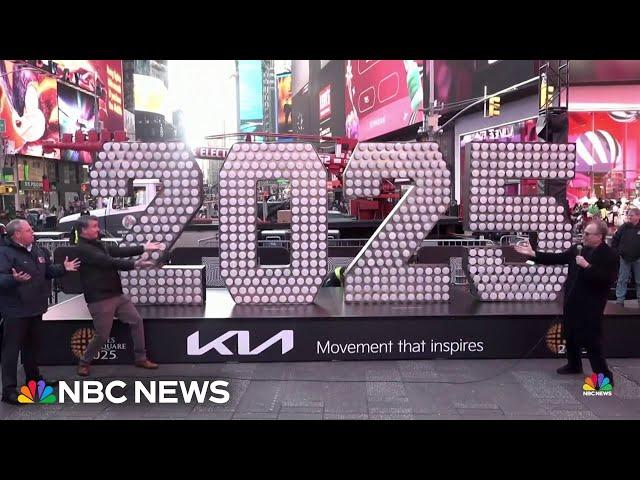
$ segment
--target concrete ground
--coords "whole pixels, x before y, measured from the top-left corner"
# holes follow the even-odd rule
[[[87,419],[270,419],[274,420],[391,419],[471,419],[494,420],[524,419],[531,420],[572,419],[578,420],[605,419],[640,419],[640,359],[610,359],[616,381],[611,397],[586,397],[582,391],[584,375],[560,376],[554,372],[563,360],[547,359],[522,360],[450,360],[351,362],[190,364],[161,365],[157,371],[144,371],[131,366],[94,366],[90,378],[104,383],[119,379],[130,385],[136,380],[228,380],[230,399],[226,404],[175,404],[137,405],[130,401],[120,405],[104,402],[100,404],[64,404],[16,406],[0,403],[0,419]],[[74,367],[42,367],[43,374],[49,379],[77,381]],[[134,398],[131,385],[124,391],[129,400]],[[585,358],[585,375],[591,372]]]

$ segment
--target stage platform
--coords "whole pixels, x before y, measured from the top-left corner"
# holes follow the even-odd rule
[[[240,306],[235,304],[226,289],[207,289],[206,306],[138,307],[144,320],[149,357],[160,363],[193,363],[277,361],[390,360],[445,358],[553,358],[564,354],[559,327],[562,309],[560,302],[531,303],[479,302],[462,287],[452,289],[452,301],[448,303],[419,305],[390,304],[378,306],[343,303],[340,288],[322,288],[313,306]],[[43,321],[45,345],[41,360],[44,365],[75,364],[92,333],[90,316],[84,298],[80,295],[50,308]],[[610,357],[640,357],[640,311],[636,301],[629,301],[626,309],[610,301],[605,311],[605,352]],[[119,364],[133,362],[133,351],[127,326],[116,320],[109,342],[95,363]]]

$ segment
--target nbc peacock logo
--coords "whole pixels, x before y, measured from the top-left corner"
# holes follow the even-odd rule
[[[595,373],[590,376],[586,377],[583,386],[583,396],[612,396],[613,387],[608,377],[601,373],[596,375]]]
[[[53,393],[53,387],[46,385],[45,381],[41,380],[37,382],[31,379],[28,384],[21,387],[19,396],[18,397],[18,402],[24,404],[34,403],[49,404],[57,402],[56,396]]]

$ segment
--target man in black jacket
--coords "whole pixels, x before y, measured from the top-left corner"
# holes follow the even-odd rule
[[[558,374],[582,374],[581,350],[585,346],[594,373],[603,373],[613,382],[612,374],[603,355],[602,334],[603,314],[608,298],[609,291],[615,280],[618,269],[618,260],[616,252],[605,243],[608,226],[603,222],[597,220],[590,223],[585,229],[583,235],[583,245],[575,245],[561,253],[550,253],[536,252],[527,244],[514,247],[517,252],[532,258],[537,263],[546,265],[561,264],[568,264],[569,268],[564,293],[563,330],[565,335],[568,364],[557,370]]]
[[[636,296],[640,303],[640,208],[632,207],[628,211],[629,222],[624,223],[613,236],[611,247],[617,251],[620,257],[620,263],[616,293],[617,304],[623,305],[626,297],[627,287],[632,269],[634,274],[636,285]]]
[[[93,216],[81,216],[75,224],[79,233],[79,242],[76,248],[82,265],[80,269],[81,281],[86,302],[93,319],[95,334],[79,363],[77,373],[81,376],[88,376],[90,363],[108,340],[115,314],[122,321],[129,324],[133,342],[136,366],[147,369],[154,369],[159,366],[147,358],[145,345],[143,319],[127,296],[123,293],[119,271],[154,267],[154,262],[142,259],[136,261],[129,259],[121,259],[115,257],[128,257],[141,255],[146,251],[160,250],[161,244],[149,242],[144,246],[123,248],[107,246],[98,240],[100,233],[98,217]]]
[[[38,247],[34,242],[33,230],[27,221],[16,219],[7,224],[7,237],[3,246],[0,246],[0,309],[4,322],[4,334],[2,340],[2,378],[3,402],[17,404],[17,367],[18,353],[22,350],[26,380],[41,380],[37,359],[39,344],[39,328],[43,313],[47,312],[49,285],[50,279],[62,276],[67,271],[77,271],[79,264],[77,259],[70,261],[66,258],[63,265],[51,265],[49,252]]]

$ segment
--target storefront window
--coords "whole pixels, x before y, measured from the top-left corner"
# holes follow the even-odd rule
[[[640,112],[632,111],[622,111],[618,112],[570,112],[569,142],[576,143],[577,158],[575,178],[569,184],[568,195],[570,204],[587,199],[619,200],[623,198],[630,200],[640,196]]]

